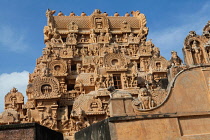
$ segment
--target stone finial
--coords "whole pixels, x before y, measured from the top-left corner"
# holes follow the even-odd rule
[[[82,12],[81,15],[82,16],[86,16],[86,13]]]
[[[125,17],[130,17],[130,14],[127,12],[125,15]]]
[[[76,13],[72,12],[68,15],[71,16],[75,16],[75,14]]]
[[[131,11],[131,13],[134,17],[138,17],[136,16],[140,15],[140,11],[136,10],[138,11]]]
[[[64,14],[60,11],[57,16],[64,16]]]
[[[118,12],[115,12],[114,17],[119,17],[120,16]]]
[[[11,93],[15,93],[19,91],[14,87],[10,90]]]
[[[191,37],[196,36],[196,32],[194,31],[190,31],[189,34],[189,36],[193,36]]]
[[[95,9],[93,13],[96,14],[101,14],[101,11],[99,9]]]
[[[108,16],[108,13],[104,12],[103,14],[106,16]]]
[[[57,10],[53,10],[47,9],[46,14],[47,17],[52,16],[53,16],[53,15],[56,11]]]

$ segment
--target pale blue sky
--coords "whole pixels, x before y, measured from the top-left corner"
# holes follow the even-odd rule
[[[90,15],[95,9],[99,9],[103,12],[107,12],[111,16],[116,12],[123,16],[125,13],[138,10],[146,15],[147,19],[147,25],[149,28],[149,32],[148,39],[152,39],[153,43],[160,48],[161,54],[168,59],[170,58],[170,53],[173,49],[178,52],[178,55],[182,57],[182,52],[183,42],[189,31],[194,30],[200,35],[204,26],[210,18],[210,0],[133,0],[126,1],[118,0],[95,0],[97,1],[89,0],[15,0],[1,0],[0,9],[1,9],[0,16],[0,60],[1,58],[0,67],[0,113],[3,109],[3,99],[5,94],[14,86],[18,88],[24,95],[27,82],[28,72],[32,73],[35,66],[36,59],[40,56],[45,45],[43,43],[43,28],[46,24],[46,20],[45,13],[48,8],[57,11],[56,16],[59,11],[61,11],[66,15],[73,11],[79,16],[82,11]]]

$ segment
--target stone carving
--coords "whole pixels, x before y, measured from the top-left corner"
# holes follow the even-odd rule
[[[60,35],[56,29],[55,27],[53,34],[53,37],[51,38],[51,42],[56,44],[63,43],[63,41]]]
[[[78,25],[74,22],[73,21],[71,22],[70,23],[68,27],[69,31],[72,32],[78,32]]]
[[[54,28],[54,21],[53,14],[57,11],[53,10],[47,9],[46,14],[47,19],[47,23],[50,28]]]
[[[128,60],[125,59],[121,53],[116,54],[114,53],[110,53],[104,56],[104,62],[105,66],[107,69],[108,70],[113,70],[111,69],[120,70],[125,70],[127,67]]]
[[[53,77],[38,77],[34,79],[33,83],[34,95],[33,93],[34,98],[47,98],[58,97],[60,95],[59,90],[59,83],[57,79]]]
[[[178,56],[176,51],[172,51],[171,53],[171,57],[170,61],[172,66],[180,66],[182,62],[182,61],[179,56]]]
[[[17,92],[19,91],[15,88],[14,88],[6,95],[5,96],[5,109],[10,109],[15,110],[17,111],[21,109],[23,104],[24,104],[24,98],[22,94],[23,93]]]
[[[100,10],[96,9],[91,16],[92,28],[93,28],[95,32],[108,32],[109,25],[108,22],[107,17],[103,14],[102,14]]]
[[[203,30],[203,35],[197,35],[193,30],[188,34],[185,40],[183,50],[186,64],[185,66],[175,50],[171,52],[171,58],[168,62],[160,53],[160,49],[152,43],[151,39],[147,40],[148,28],[146,25],[146,17],[138,11],[131,11],[132,16],[127,13],[123,17],[116,13],[111,17],[97,9],[90,15],[82,12],[80,16],[76,16],[72,11],[68,17],[61,12],[54,16],[56,11],[48,9],[46,13],[47,19],[47,26],[44,27],[44,41],[46,46],[43,50],[43,55],[37,59],[35,68],[33,73],[29,74],[29,82],[26,92],[29,100],[24,104],[22,95],[14,89],[5,96],[5,111],[0,116],[0,124],[15,123],[36,122],[63,133],[67,139],[76,132],[92,124],[109,117],[118,116],[126,116],[144,113],[162,106],[169,96],[168,85],[177,74],[181,71],[195,65],[209,65],[210,61],[210,26],[209,21]]]
[[[195,64],[199,64],[202,63],[202,52],[199,46],[198,47],[198,42],[194,40],[192,44],[192,49],[193,57]]]
[[[65,75],[67,71],[67,65],[65,61],[61,60],[53,60],[55,61],[51,61],[49,64],[49,68],[52,72],[51,71],[52,75],[56,76],[59,75]]]
[[[127,33],[131,32],[131,28],[129,24],[128,25],[127,21],[123,21],[121,25],[121,31],[124,32],[129,32]]]
[[[140,110],[145,110],[152,109],[154,106],[154,102],[151,97],[151,95],[149,95],[149,93],[147,89],[146,88],[142,88],[141,91],[138,96],[138,99],[134,101],[134,105],[139,107],[136,108]]]
[[[209,37],[208,33],[210,29],[209,28],[209,21],[205,27],[204,27],[203,31],[203,35],[199,36],[200,35],[197,35],[195,31],[190,31],[187,37],[185,38],[183,52],[184,50],[186,63],[188,65],[193,65],[206,64],[210,63],[209,54]]]
[[[77,35],[73,33],[71,33],[67,35],[66,42],[67,45],[72,45],[77,43]]]
[[[167,91],[163,90],[149,90],[146,88],[141,88],[139,91],[138,98],[134,98],[134,100],[132,102],[133,108],[137,111],[146,111],[154,109],[158,107],[163,104],[168,97],[168,95]]]

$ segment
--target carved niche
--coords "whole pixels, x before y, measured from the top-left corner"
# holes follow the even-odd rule
[[[92,99],[89,100],[87,104],[88,104],[88,112],[87,110],[86,114],[92,114],[90,115],[96,114],[100,114],[100,113],[104,114],[106,112],[104,112],[102,107],[102,103],[100,99],[95,97],[94,95],[92,98]]]
[[[49,67],[51,71],[51,73],[55,76],[65,76],[67,71],[67,65],[65,61],[61,59],[62,60],[54,60],[49,63]]]
[[[107,68],[107,70],[110,69],[120,70],[121,69],[126,69],[127,67],[128,62],[127,62],[126,58],[123,54],[119,53],[109,53],[105,55],[104,58],[104,63]]]
[[[98,33],[99,32],[108,32],[109,26],[107,17],[103,14],[101,14],[101,11],[97,9],[96,9],[91,16],[92,29],[94,29],[94,31]]]
[[[147,46],[141,46],[140,49],[140,55],[143,56],[152,56],[151,51],[152,53],[152,48]]]
[[[185,55],[186,64],[191,65],[195,65],[203,63],[207,63],[205,61],[206,59],[204,58],[208,57],[208,55],[204,53],[204,48],[202,44],[203,43],[202,38],[202,36],[200,36],[196,35],[195,31],[190,31],[188,35],[185,40],[184,45],[184,49],[183,49],[185,54],[184,57]]]
[[[153,71],[166,71],[169,64],[169,62],[163,57],[162,56],[155,58],[153,57],[150,62],[150,64],[153,69]]]
[[[33,85],[33,87],[34,95],[33,93],[34,98],[40,99],[44,99],[56,97],[59,97],[60,94],[59,89],[59,81],[54,77],[39,77],[35,78],[32,85]]]
[[[73,33],[69,33],[67,36],[66,40],[66,44],[69,45],[76,45],[77,43],[77,34]]]

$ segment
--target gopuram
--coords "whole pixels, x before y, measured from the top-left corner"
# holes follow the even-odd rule
[[[28,99],[25,104],[23,95],[14,87],[5,97],[5,111],[0,114],[0,124],[37,123],[64,134],[65,139],[73,139],[75,134],[75,139],[96,139],[111,139],[115,140],[132,139],[171,139],[210,139],[210,20],[204,28],[202,35],[197,35],[194,31],[190,31],[184,42],[183,53],[184,53],[185,65],[175,51],[171,51],[171,59],[167,60],[161,55],[159,48],[154,45],[151,40],[147,40],[148,31],[145,15],[136,10],[121,16],[117,13],[110,17],[106,12],[103,13],[97,9],[89,16],[82,12],[80,16],[75,15],[72,11],[69,16],[65,16],[61,11],[55,17],[56,10],[46,10],[47,24],[44,28],[44,42],[46,46],[43,50],[42,56],[36,60],[36,66],[33,73],[29,74],[29,80],[26,92]],[[108,122],[109,134],[105,136],[100,128],[100,122]],[[97,125],[100,132],[95,133],[97,128],[93,129]],[[91,133],[89,138],[86,132]]]

